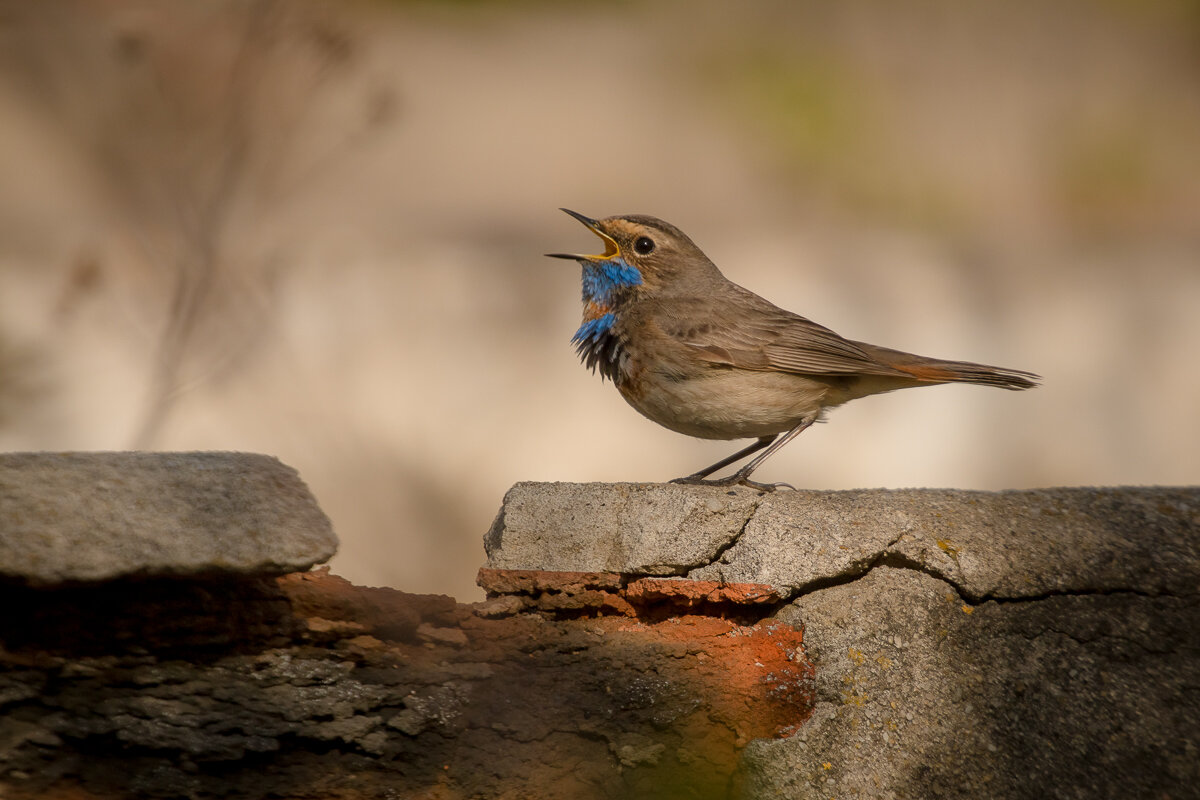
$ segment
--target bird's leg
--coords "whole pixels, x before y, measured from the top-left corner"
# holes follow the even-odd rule
[[[765,484],[749,481],[749,475],[769,457],[813,424],[815,424],[820,412],[805,417],[793,428],[777,438],[760,454],[744,466],[730,477],[734,483],[759,488],[769,487],[768,492],[781,485],[786,485],[794,489],[788,484]]]
[[[715,482],[703,480],[709,475],[739,460],[768,446],[777,438],[778,434],[758,438],[756,442],[704,469],[690,475],[670,481],[672,483],[700,485],[707,485]]]
[[[813,413],[800,421],[795,427],[780,436],[774,437],[762,437],[753,445],[714,465],[693,475],[672,482],[700,485],[719,486],[743,485],[762,491],[773,491],[780,486],[792,487],[787,483],[767,484],[749,480],[749,476],[769,457],[813,424],[818,417],[818,413]],[[732,475],[722,479],[704,480],[703,478],[712,472],[764,447],[765,450]]]

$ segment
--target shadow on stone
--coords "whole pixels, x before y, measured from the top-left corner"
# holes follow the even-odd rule
[[[359,587],[320,572],[249,581],[123,581],[101,586],[40,590],[6,587],[0,597],[28,611],[0,625],[0,784],[6,798],[47,797],[75,789],[90,797],[386,797],[450,791],[455,796],[551,798],[726,798],[738,793],[740,753],[748,741],[794,731],[811,709],[812,677],[799,630],[778,622],[748,627],[715,615],[679,614],[643,621],[635,615],[586,615],[558,620],[535,612],[487,619],[449,598]]]
[[[0,584],[0,605],[13,611],[0,617],[0,641],[9,653],[39,652],[60,657],[90,657],[136,653],[195,659],[209,652],[218,653],[285,645],[292,637],[294,621],[288,600],[274,578],[211,578],[126,580],[46,589]]]

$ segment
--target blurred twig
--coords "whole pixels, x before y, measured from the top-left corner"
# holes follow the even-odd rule
[[[155,360],[148,408],[132,444],[136,450],[150,447],[164,423],[177,396],[183,359],[196,330],[197,322],[215,287],[221,245],[232,198],[245,174],[245,164],[250,148],[248,103],[257,86],[256,59],[261,58],[265,41],[264,26],[274,0],[259,0],[250,5],[242,38],[230,73],[221,150],[215,169],[216,180],[207,197],[199,197],[194,218],[182,207],[178,208],[183,247],[175,266],[175,285],[171,296],[167,321]]]
[[[281,260],[272,250],[287,243],[260,241],[281,209],[317,183],[391,119],[391,92],[370,86],[363,107],[329,106],[327,102],[361,88],[349,82],[358,44],[341,8],[276,0],[224,0],[167,7],[155,2],[101,5],[86,2],[6,5],[0,2],[0,69],[23,93],[30,106],[56,123],[66,143],[91,172],[113,229],[137,246],[149,267],[150,325],[157,328],[144,413],[131,441],[134,448],[153,448],[181,395],[198,382],[209,380],[243,358],[270,323],[269,299]]]

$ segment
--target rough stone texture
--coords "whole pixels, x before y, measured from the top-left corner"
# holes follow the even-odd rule
[[[44,589],[0,582],[0,607],[21,612],[0,616],[0,796],[20,798],[210,797],[421,798],[997,798],[1194,797],[1200,776],[1200,488],[1061,489],[1021,492],[898,491],[756,493],[689,487],[520,484],[488,534],[489,564],[478,577],[490,597],[475,607],[383,589],[361,589],[320,572],[270,579],[235,575],[127,580]]]
[[[726,490],[672,485],[521,483],[511,489],[487,539],[489,567],[686,575],[694,578],[771,584],[796,594],[855,577],[886,561],[933,572],[970,599],[1034,597],[1053,592],[1137,588],[1149,593],[1193,591],[1200,582],[1200,492],[1194,488],[1073,488],[998,492],[931,490],[781,491],[764,495],[741,488]]]
[[[1200,778],[1200,596],[1145,595],[1129,590],[1047,596],[1037,599],[967,603],[945,582],[920,571],[880,566],[856,581],[807,594],[779,616],[805,628],[809,651],[817,666],[817,707],[812,718],[787,742],[756,741],[746,751],[748,798],[1171,798],[1196,797]]]
[[[972,599],[1037,597],[1057,592],[1137,589],[1144,593],[1193,592],[1200,582],[1200,493],[1196,489],[1146,488],[1099,489],[1071,488],[997,492],[941,490],[790,492],[766,496],[735,543],[724,551],[718,563],[690,572],[691,576],[767,583],[800,591],[863,574],[875,563],[892,563],[926,571],[952,584],[965,597]]]
[[[793,738],[752,742],[744,753],[745,798],[1193,797],[1200,785],[1200,488],[1056,489],[992,493],[947,490],[780,492],[755,498],[736,492],[748,517],[726,519],[723,538],[709,527],[679,554],[656,557],[692,578],[769,584],[792,602],[768,614],[805,629],[806,646],[817,667],[817,707]],[[509,494],[525,508],[523,517],[500,516],[491,536],[490,562],[502,562],[510,548],[527,563],[539,561],[541,549],[562,569],[580,569],[573,545],[559,551],[551,531],[562,530],[565,542],[588,534],[609,536],[591,543],[586,555],[627,550],[630,532],[586,527],[586,520],[569,513],[551,516],[565,499],[587,493],[594,507],[620,501],[625,517],[661,519],[651,493],[604,485],[521,484]],[[725,498],[723,490],[698,489],[691,508],[703,508],[703,493]],[[670,541],[674,535],[649,526],[657,541]],[[716,555],[708,564],[690,560],[699,553]]]
[[[282,574],[307,568],[332,556],[338,544],[331,525],[296,472],[272,457],[254,454],[211,452],[185,453],[0,453],[0,577],[38,586],[103,581],[124,576],[153,576],[227,573]]]
[[[706,488],[666,484],[625,484],[517,483],[507,494],[501,509],[485,539],[489,568],[498,569],[628,573],[648,575],[679,575],[694,566],[710,563],[729,542],[730,534],[741,530],[759,502],[759,494],[743,488],[719,493]]]
[[[750,740],[791,734],[812,710],[813,678],[799,630],[775,619],[748,625],[713,615],[671,613],[657,598],[676,594],[670,585],[627,593],[627,615],[559,617],[555,609],[487,619],[448,598],[357,587],[321,571],[272,579],[122,581],[57,590],[0,587],[0,602],[29,609],[30,618],[0,617],[0,798],[410,798],[724,798],[740,792],[739,754]],[[519,575],[505,585],[510,591],[554,592],[553,576]],[[702,597],[716,608],[719,587],[700,592],[684,580],[682,605]],[[573,576],[573,584],[597,583],[624,597],[620,581]],[[732,592],[754,606],[762,592],[743,587]]]

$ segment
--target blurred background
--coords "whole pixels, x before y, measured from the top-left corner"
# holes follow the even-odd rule
[[[0,449],[232,449],[271,453],[301,471],[343,539],[333,569],[356,582],[476,599],[481,538],[514,481],[660,481],[695,471],[741,445],[690,440],[646,421],[579,364],[568,341],[580,322],[578,266],[541,257],[548,251],[592,252],[598,241],[557,207],[596,216],[647,212],[679,225],[737,282],[848,337],[925,354],[1039,371],[1046,384],[1029,394],[946,386],[865,399],[845,407],[772,458],[757,477],[812,488],[939,486],[992,489],[1073,484],[1200,484],[1200,3],[1190,0],[747,2],[734,6],[715,0],[431,2],[4,0],[0,3]]]

